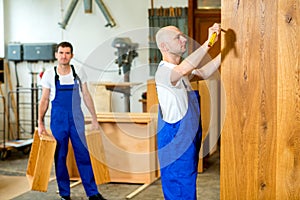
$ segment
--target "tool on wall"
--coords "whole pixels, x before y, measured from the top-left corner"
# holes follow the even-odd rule
[[[107,25],[106,23],[105,27],[111,26],[109,27],[114,27],[116,24],[114,20],[110,14],[102,0],[95,0],[96,3],[100,9],[104,16],[107,21]],[[78,0],[71,0],[70,4],[62,22],[59,22],[59,24],[61,27],[61,28],[65,29],[66,25],[67,25],[72,14],[75,8],[78,3]],[[84,3],[85,13],[91,13],[92,7],[92,0],[84,0]]]

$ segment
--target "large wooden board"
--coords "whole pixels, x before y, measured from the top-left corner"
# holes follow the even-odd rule
[[[102,131],[96,130],[92,130],[88,127],[86,130],[86,138],[89,151],[93,170],[95,178],[96,183],[97,185],[109,182],[111,181],[108,168],[106,165],[106,158],[102,141],[101,132]]]
[[[102,141],[102,134],[100,130],[92,130],[90,125],[86,125],[85,127],[85,131],[87,146],[90,155],[91,163],[92,166],[95,179],[97,185],[105,183],[110,182],[110,180],[108,168],[106,165],[106,161],[105,154]],[[80,175],[76,162],[74,152],[71,141],[69,141],[69,146],[67,158],[67,165],[68,171],[70,178],[70,180],[77,181],[81,181]]]
[[[37,130],[36,130],[34,134],[34,139],[32,145],[28,163],[26,175],[28,179],[31,190],[46,192],[48,187],[48,184],[51,172],[51,169],[53,165],[55,149],[56,149],[56,141],[52,135],[45,135],[39,136]],[[51,133],[49,129],[48,133]]]
[[[300,116],[300,72],[300,53],[300,36],[299,38],[300,30],[299,22],[300,18],[300,2],[291,0],[280,0],[278,3],[278,13],[277,17],[278,23],[278,71],[277,100],[278,104],[277,108],[278,112],[277,119],[277,147],[276,152],[277,156],[276,163],[276,196],[278,200],[283,199],[300,199]]]
[[[299,199],[300,172],[299,157],[300,144],[299,139],[299,99],[299,48],[299,26],[296,22],[299,17],[299,1],[282,0],[276,1],[244,0],[246,1],[222,0],[222,27],[226,32],[222,37],[222,79],[225,89],[222,95],[222,103],[225,119],[223,130],[221,136],[221,199],[279,199]],[[287,20],[288,15],[292,16],[292,21]]]
[[[145,184],[149,184],[156,180],[159,176],[158,169],[158,162],[156,148],[156,114],[146,113],[98,113],[97,116],[98,121],[101,127],[101,138],[104,150],[106,163],[103,164],[108,168],[109,177],[111,182],[138,183]],[[91,119],[89,116],[84,119],[89,123]]]

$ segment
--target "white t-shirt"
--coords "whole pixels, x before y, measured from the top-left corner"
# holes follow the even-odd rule
[[[188,78],[184,77],[179,80],[175,86],[172,85],[170,76],[173,68],[175,67],[175,65],[164,61],[161,61],[158,67],[155,75],[155,79],[159,103],[162,111],[163,120],[169,123],[174,123],[182,119],[186,113],[188,108],[188,103],[187,90],[190,90],[191,86]]]
[[[55,97],[56,92],[55,83],[55,74],[54,67],[52,68],[50,68],[45,71],[42,77],[41,82],[42,87],[46,88],[50,88],[50,98],[49,96],[50,101],[53,101]],[[70,73],[66,75],[60,75],[57,70],[57,74],[59,75],[59,80],[61,85],[67,85],[74,84],[74,78],[73,74],[72,69],[71,69]],[[75,67],[74,66],[76,74],[78,75],[81,80],[82,84],[86,82],[87,82],[87,76],[83,68],[79,68]]]

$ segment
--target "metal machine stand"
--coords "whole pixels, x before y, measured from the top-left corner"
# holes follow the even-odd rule
[[[137,54],[136,49],[138,47],[138,43],[132,43],[130,39],[131,38],[115,38],[112,44],[113,47],[117,48],[117,52],[116,53],[117,55],[116,64],[118,64],[119,70],[119,75],[121,75],[121,67],[123,70],[124,78],[124,82],[130,82],[130,74],[131,64],[134,58],[138,56],[138,52]],[[130,112],[130,87],[127,87],[127,88],[121,91],[119,91],[115,90],[118,92],[122,92],[124,95],[124,108],[125,112]]]

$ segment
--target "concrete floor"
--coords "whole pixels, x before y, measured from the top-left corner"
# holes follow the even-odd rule
[[[220,164],[219,159],[219,153],[218,151],[205,160],[205,169],[203,173],[199,173],[197,181],[197,192],[198,200],[218,200],[220,195],[220,172],[219,168]],[[21,176],[25,178],[28,159],[28,155],[24,155],[21,151],[13,151],[8,158],[4,161],[0,161],[0,175],[11,176]],[[136,184],[112,183],[98,185],[99,190],[103,195],[103,196],[109,200],[123,200],[131,193],[142,185]],[[48,191],[44,192],[28,191],[11,199],[18,200],[50,200],[60,199],[58,194],[56,193],[57,189],[57,185],[55,179],[49,182]],[[144,190],[137,195],[130,199],[134,200],[159,200],[164,199],[161,188],[161,183],[159,179]],[[80,184],[71,189],[71,199],[76,200],[87,199],[82,185]],[[50,177],[54,177],[54,172],[52,172]],[[5,200],[7,199],[0,198],[1,200]]]

